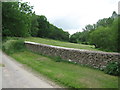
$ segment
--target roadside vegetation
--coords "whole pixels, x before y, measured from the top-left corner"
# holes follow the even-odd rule
[[[5,65],[1,63],[0,62],[0,67],[5,67]]]
[[[82,66],[69,63],[65,62],[56,62],[55,60],[48,57],[43,56],[38,54],[33,53],[29,51],[23,51],[25,52],[20,52],[12,54],[11,56],[15,59],[21,63],[26,65],[30,67],[35,70],[41,74],[42,74],[55,81],[65,86],[73,88],[117,88],[118,86],[118,79],[117,77],[108,75],[101,71]]]
[[[91,25],[91,24],[85,26],[85,27],[82,32],[77,32],[72,35],[71,34],[70,41],[70,42],[77,43],[88,44],[86,45],[90,44],[96,46],[94,47],[102,50],[116,52],[120,52],[120,42],[119,35],[120,37],[120,32],[118,28],[119,25],[120,27],[120,15],[119,17],[115,11],[114,11],[112,15],[113,16],[111,16],[108,18],[104,18],[97,21],[96,24]]]
[[[69,41],[69,33],[64,31],[60,28],[57,27],[50,23],[49,22],[45,16],[43,15],[36,15],[34,11],[33,10],[33,6],[30,6],[26,1],[25,3],[19,2],[2,2],[2,22],[3,20],[2,25],[2,34],[3,38],[7,36],[14,37],[30,37],[28,36],[36,37],[49,38],[57,40],[68,41]]]
[[[94,45],[90,45],[78,44],[74,43],[66,42],[55,40],[42,38],[32,37],[28,37],[30,38],[25,38],[24,40],[33,42],[45,44],[57,46],[65,47],[70,48],[83,49],[87,50],[100,51],[100,50],[95,48]]]
[[[36,15],[34,11],[33,10],[33,6],[30,6],[26,1],[25,3],[19,2],[2,2],[2,41],[3,45],[2,46],[2,50],[19,62],[28,66],[29,67],[42,74],[54,81],[63,85],[67,87],[78,88],[117,88],[118,86],[118,77],[116,76],[111,76],[114,75],[120,75],[120,67],[120,63],[112,62],[111,61],[105,70],[105,73],[102,71],[83,66],[77,64],[66,62],[63,60],[59,58],[53,57],[53,58],[43,55],[31,52],[32,51],[27,50],[24,44],[24,40],[29,41],[45,44],[64,47],[81,49],[97,51],[103,50],[104,51],[116,52],[120,52],[119,41],[120,43],[120,38],[117,38],[120,36],[119,29],[118,29],[120,25],[120,16],[115,12],[113,12],[112,16],[108,18],[105,18],[98,20],[96,24],[90,25],[86,25],[82,32],[77,32],[72,35],[69,35],[69,33],[64,31],[61,29],[50,23],[44,15]],[[109,74],[104,74],[107,73]],[[110,74],[112,75],[107,75]]]
[[[114,11],[111,16],[107,18],[100,19],[96,22],[97,23],[92,25],[90,24],[85,26],[85,27],[82,32],[77,32],[72,35],[62,29],[57,27],[49,22],[45,16],[43,15],[36,15],[34,11],[33,10],[33,6],[30,6],[26,1],[25,3],[19,2],[3,2],[2,5],[2,19],[3,23],[2,28],[2,33],[3,39],[6,37],[36,37],[41,39],[39,40],[43,40],[40,38],[47,38],[62,41],[76,43],[80,44],[80,45],[74,44],[74,45],[69,43],[69,44],[60,42],[50,43],[50,42],[45,44],[49,44],[66,47],[67,46],[71,48],[75,48],[95,50],[100,50],[114,52],[119,52],[120,50],[119,43],[120,41],[118,37],[120,36],[120,34],[118,28],[118,27],[120,23],[120,18],[118,14]],[[38,40],[35,38],[31,38],[36,42],[43,42]],[[94,46],[93,49],[86,47],[92,47],[90,46],[85,46],[85,45],[90,45]],[[45,41],[48,42],[48,40]],[[84,45],[82,45],[82,44],[86,44]],[[30,40],[32,39],[27,39]]]
[[[24,42],[18,39],[14,40],[9,39],[11,40],[5,40],[7,41],[3,43],[3,50],[12,57],[19,62],[29,67],[43,75],[57,83],[66,87],[75,88],[118,88],[118,78],[117,76],[113,76],[106,74],[102,71],[88,67],[66,61],[65,61],[58,57],[50,57],[40,54],[35,53],[30,51],[26,49],[23,43]],[[19,43],[22,46],[18,46]]]

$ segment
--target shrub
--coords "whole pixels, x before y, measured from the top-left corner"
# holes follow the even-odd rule
[[[108,74],[117,76],[120,75],[120,62],[113,61],[115,62],[109,62],[104,70],[104,72]]]
[[[19,51],[23,51],[25,48],[24,41],[22,40],[7,40],[7,41],[3,43],[2,50],[8,54],[12,54]]]
[[[57,56],[55,57],[53,57],[53,59],[55,62],[59,62],[63,61],[61,57]]]
[[[81,44],[89,45],[89,42],[82,42]]]

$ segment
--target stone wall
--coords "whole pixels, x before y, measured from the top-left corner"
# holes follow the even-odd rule
[[[99,51],[94,51],[84,50],[78,49],[68,48],[55,46],[43,44],[31,42],[25,41],[25,44],[28,49],[34,52],[36,52],[51,56],[59,56],[64,59],[78,63],[85,65],[88,65],[95,68],[99,68],[103,69],[107,64],[108,62],[113,61],[120,61],[120,53],[111,53]]]

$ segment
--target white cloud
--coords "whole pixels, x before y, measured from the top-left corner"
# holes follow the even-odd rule
[[[118,11],[118,1],[120,0],[24,0],[24,2],[27,1],[31,3],[34,7],[36,14],[41,15],[45,15],[51,23],[61,28],[69,30],[69,32],[74,31],[75,33],[79,28],[80,32],[87,24],[92,24],[96,23],[99,19],[106,18],[111,16],[113,11]],[[69,25],[70,23],[70,27]],[[75,30],[76,28],[77,30]]]

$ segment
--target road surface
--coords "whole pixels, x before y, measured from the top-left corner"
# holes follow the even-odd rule
[[[6,66],[2,67],[2,88],[56,88],[60,87],[54,84],[50,81],[49,81],[44,78],[40,76],[36,76],[35,73],[31,72],[29,71],[31,70],[25,69],[25,67],[23,65],[17,62],[5,54],[3,52],[2,57],[2,61],[3,59],[2,63]]]

